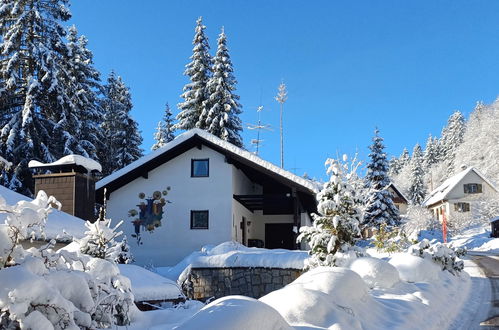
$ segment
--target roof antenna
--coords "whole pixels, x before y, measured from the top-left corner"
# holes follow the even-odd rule
[[[251,130],[256,130],[257,132],[257,138],[251,140],[251,144],[255,146],[256,148],[255,154],[258,155],[260,146],[264,140],[260,139],[260,134],[261,130],[266,130],[271,131],[271,129],[270,125],[264,124],[261,121],[261,112],[262,112],[264,108],[262,104],[262,91],[260,88],[260,99],[259,106],[257,106],[257,108],[258,120],[256,124],[248,124],[247,128]]]

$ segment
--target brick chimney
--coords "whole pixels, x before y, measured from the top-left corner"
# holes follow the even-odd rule
[[[52,163],[46,164],[35,161],[29,161],[28,167],[38,172],[33,175],[35,183],[35,194],[44,189],[48,196],[53,195],[62,205],[61,210],[84,220],[95,221],[95,216],[94,212],[95,204],[95,190],[96,174],[101,171],[101,166],[97,162],[79,155],[68,155]]]

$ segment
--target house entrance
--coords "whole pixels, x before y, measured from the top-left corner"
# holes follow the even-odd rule
[[[294,249],[294,240],[293,223],[279,223],[277,224],[265,224],[265,247],[271,249],[281,248],[284,249]]]

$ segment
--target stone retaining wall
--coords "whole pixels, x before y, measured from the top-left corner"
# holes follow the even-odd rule
[[[259,298],[292,282],[303,273],[303,270],[295,269],[287,269],[265,268],[258,267],[254,268],[234,267],[236,268],[192,268],[182,284],[182,288],[185,295],[189,298],[203,301],[212,297],[217,298],[229,295],[243,295],[255,298]]]

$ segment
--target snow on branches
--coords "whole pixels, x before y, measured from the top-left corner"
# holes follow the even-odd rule
[[[325,183],[322,191],[318,193],[317,197],[318,203],[318,214],[313,215],[314,222],[312,226],[304,226],[300,228],[300,234],[297,239],[299,241],[306,241],[310,246],[310,251],[311,257],[308,262],[308,267],[329,266],[333,266],[337,264],[337,256],[334,256],[339,252],[346,252],[354,245],[356,238],[360,236],[359,222],[361,218],[361,214],[358,207],[359,200],[355,190],[352,186],[349,180],[353,176],[352,172],[347,173],[348,167],[345,156],[343,162],[333,159],[326,160],[327,172],[330,177],[329,181]]]

